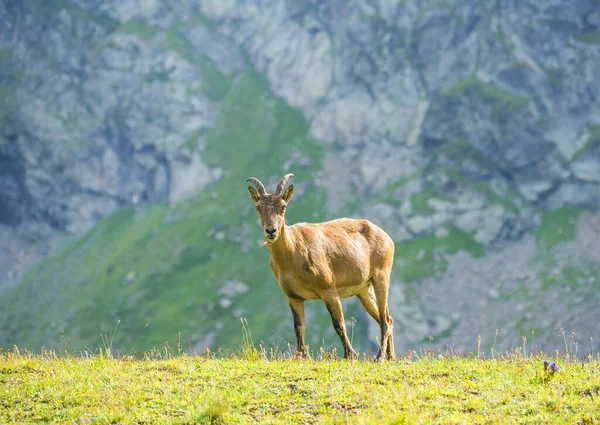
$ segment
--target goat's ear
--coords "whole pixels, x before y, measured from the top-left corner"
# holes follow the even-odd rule
[[[250,196],[255,204],[259,202],[260,196],[255,189],[249,186],[248,189]]]
[[[289,202],[292,197],[294,186],[292,183],[284,192],[282,196],[283,200],[287,203]]]

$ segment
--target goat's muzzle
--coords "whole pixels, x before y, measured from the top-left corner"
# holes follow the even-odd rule
[[[271,243],[275,242],[278,236],[277,231],[277,229],[273,227],[266,227],[264,230],[267,243]]]

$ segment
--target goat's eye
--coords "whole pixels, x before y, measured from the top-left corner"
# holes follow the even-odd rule
[[[282,211],[285,211],[286,209],[286,205],[283,205],[281,208]]]
[[[258,205],[255,207],[256,211],[260,212],[258,211],[260,211],[260,207]]]

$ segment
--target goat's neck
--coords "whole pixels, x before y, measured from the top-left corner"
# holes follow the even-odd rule
[[[279,237],[277,239],[274,243],[268,245],[268,247],[272,260],[277,264],[283,265],[289,260],[292,254],[293,248],[293,237],[291,229],[284,224],[281,229]]]

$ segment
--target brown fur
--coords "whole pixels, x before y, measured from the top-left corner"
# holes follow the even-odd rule
[[[293,314],[298,354],[302,356],[307,354],[304,342],[305,321],[304,316],[304,301],[320,299],[324,302],[332,318],[333,325],[343,344],[345,358],[353,358],[357,356],[347,337],[340,298],[357,296],[366,310],[380,325],[381,331],[380,348],[377,359],[394,358],[392,322],[388,309],[389,280],[394,258],[394,242],[384,231],[369,221],[344,218],[321,223],[301,223],[290,226],[285,225],[285,209],[292,196],[294,186],[290,185],[285,192],[259,195],[253,188],[249,187],[250,196],[255,202],[270,254],[270,267],[281,289],[286,296]]]

